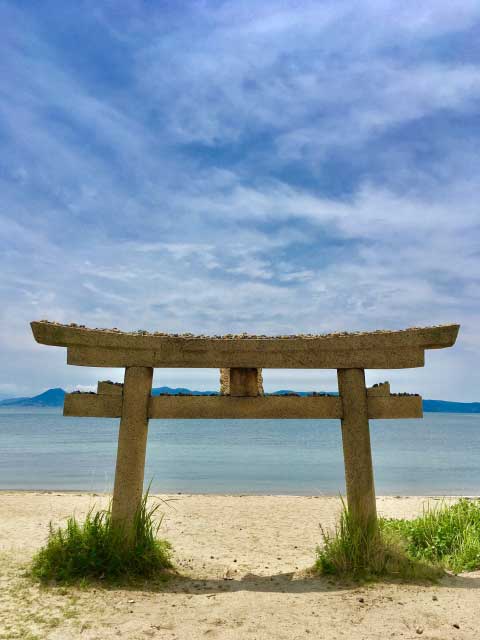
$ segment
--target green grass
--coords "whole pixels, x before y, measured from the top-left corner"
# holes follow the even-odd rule
[[[319,573],[338,576],[344,578],[373,580],[384,577],[398,578],[406,580],[436,580],[443,574],[443,570],[438,564],[415,558],[408,553],[404,539],[394,530],[387,530],[373,522],[365,526],[360,526],[352,517],[344,503],[339,523],[333,533],[326,532],[322,527],[323,546],[317,548],[316,568]]]
[[[463,498],[451,506],[444,503],[434,507],[426,506],[422,515],[412,520],[380,518],[377,526],[360,527],[355,523],[344,504],[339,523],[332,535],[322,529],[323,546],[317,548],[316,568],[321,573],[356,578],[398,577],[413,580],[424,579],[435,580],[448,570],[456,573],[480,569],[480,501]]]
[[[123,578],[149,578],[157,576],[167,568],[171,567],[171,546],[167,541],[158,539],[157,536],[161,521],[155,518],[159,505],[147,507],[148,491],[144,496],[135,516],[131,544],[126,543],[125,531],[112,523],[111,512],[111,504],[107,510],[95,511],[92,507],[83,523],[79,523],[74,516],[69,518],[65,528],[54,528],[50,522],[47,543],[35,556],[31,568],[32,577],[44,581],[71,582],[92,579],[115,580]]]
[[[380,524],[383,531],[398,535],[403,539],[406,550],[410,557],[427,561],[441,563],[443,567],[455,573],[474,570],[480,568],[480,499],[471,500],[463,498],[453,505],[441,504],[435,507],[427,507],[421,516],[411,520],[382,519]]]

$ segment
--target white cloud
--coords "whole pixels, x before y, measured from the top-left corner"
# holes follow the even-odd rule
[[[74,72],[47,30],[38,27],[36,18],[13,21],[1,55],[10,92],[0,98],[4,151],[0,166],[1,320],[0,349],[7,363],[0,384],[38,392],[47,386],[92,386],[97,379],[121,374],[65,366],[64,351],[34,344],[27,323],[42,317],[91,325],[217,333],[246,330],[261,333],[363,329],[456,321],[463,323],[457,348],[433,357],[427,370],[391,374],[409,390],[458,399],[478,399],[475,360],[479,314],[478,221],[478,132],[468,124],[480,95],[479,67],[473,59],[450,55],[440,38],[455,38],[480,18],[478,3],[466,2],[455,8],[439,3],[352,3],[261,3],[252,8],[227,1],[213,11],[207,2],[178,14],[147,14],[137,5],[113,13],[109,5],[92,5],[92,17],[124,52],[130,78],[127,85],[91,86],[87,76]],[[334,372],[267,372],[272,385],[334,388]],[[216,372],[158,371],[165,385],[213,388]],[[27,33],[28,47],[18,46]]]

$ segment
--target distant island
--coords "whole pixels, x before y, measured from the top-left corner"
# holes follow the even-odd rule
[[[66,391],[60,388],[54,388],[32,397],[21,397],[6,399],[0,401],[0,407],[59,407],[63,406],[64,398]],[[467,403],[425,399],[423,402],[423,408],[424,412],[434,412],[472,414],[480,413],[480,402],[475,402]],[[201,391],[191,390],[187,388],[172,388],[164,386],[152,389],[152,395],[168,394],[175,395],[185,394],[186,395],[218,395],[218,391]],[[308,395],[312,392],[306,392],[287,390],[278,390],[271,395],[282,395],[296,393],[299,395]],[[335,395],[337,392],[328,392]]]

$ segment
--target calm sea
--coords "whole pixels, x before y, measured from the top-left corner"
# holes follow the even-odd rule
[[[146,476],[154,491],[165,492],[333,495],[344,491],[344,478],[339,421],[331,420],[236,420],[151,420],[149,430]],[[110,491],[113,485],[118,419],[63,418],[59,409],[5,409],[0,409],[0,489],[56,489]],[[372,444],[377,495],[480,495],[480,415],[442,414],[427,414],[423,420],[379,420],[371,422]]]

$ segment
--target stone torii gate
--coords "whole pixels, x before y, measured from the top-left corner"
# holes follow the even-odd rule
[[[35,340],[42,344],[67,347],[67,364],[84,366],[125,368],[124,383],[98,382],[97,394],[74,392],[65,396],[64,416],[75,416],[120,418],[116,467],[111,519],[125,527],[131,525],[143,491],[148,422],[150,418],[267,419],[341,419],[348,509],[352,516],[363,526],[377,521],[369,426],[369,419],[386,418],[422,418],[422,399],[419,395],[391,394],[388,382],[366,388],[364,370],[423,367],[425,350],[449,347],[455,343],[460,325],[449,325],[391,331],[272,337],[242,334],[210,337],[146,332],[127,333],[114,329],[91,329],[73,324],[65,325],[47,321],[31,322]],[[262,368],[337,369],[339,395],[277,396],[263,394]],[[220,368],[221,391],[219,396],[151,396],[154,367],[201,368]]]

